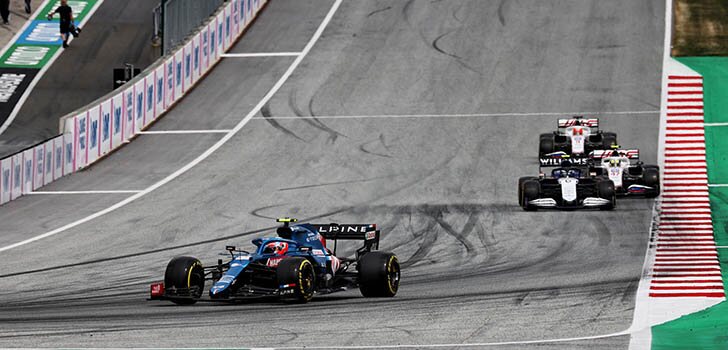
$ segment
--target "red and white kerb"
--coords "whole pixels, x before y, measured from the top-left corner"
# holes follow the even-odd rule
[[[691,297],[724,298],[725,297],[720,267],[713,234],[708,188],[705,148],[703,108],[703,81],[701,76],[680,76],[670,75],[668,79],[668,91],[664,162],[664,174],[662,180],[662,196],[658,203],[655,262],[650,271],[651,282],[649,296],[654,298]]]

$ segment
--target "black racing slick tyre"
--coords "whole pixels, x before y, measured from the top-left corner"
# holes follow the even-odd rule
[[[524,188],[521,192],[521,198],[520,202],[523,209],[527,211],[535,211],[539,208],[533,205],[529,205],[529,201],[540,198],[540,184],[536,179],[532,179],[525,181],[522,186]]]
[[[608,132],[606,132],[602,134],[602,146],[604,150],[610,150],[613,145],[617,145],[617,135],[614,133]]]
[[[653,198],[659,196],[660,192],[660,187],[659,168],[656,166],[644,166],[643,177],[645,185],[646,186],[654,188],[645,192],[645,197],[649,198]]]
[[[518,183],[518,196],[519,206],[523,206],[523,187],[524,183],[532,180],[536,180],[538,178],[534,177],[520,177]]]
[[[369,252],[362,255],[358,262],[358,281],[361,294],[365,297],[393,297],[397,294],[400,278],[400,266],[397,258],[393,253],[377,252]]]
[[[311,262],[303,257],[291,257],[281,260],[277,267],[276,272],[277,280],[279,285],[293,285],[292,293],[281,296],[281,300],[299,303],[306,303],[312,299],[315,291],[315,271]]]
[[[165,273],[165,277],[164,281],[166,290],[170,291],[173,287],[177,292],[180,298],[170,297],[170,300],[176,304],[183,305],[190,305],[196,303],[201,296],[204,290],[205,276],[202,264],[197,258],[186,256],[180,256],[172,259],[168,264]]]
[[[550,153],[554,151],[554,138],[553,134],[543,134],[540,136],[539,147],[539,156],[543,156],[544,155]]]
[[[598,193],[600,198],[605,199],[610,201],[610,203],[601,207],[600,206],[600,210],[613,210],[616,205],[616,193],[615,189],[614,184],[611,180],[604,180],[597,183],[597,187]]]

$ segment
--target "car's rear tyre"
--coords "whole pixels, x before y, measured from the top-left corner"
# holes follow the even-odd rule
[[[659,196],[660,192],[660,187],[659,168],[656,166],[644,166],[643,177],[644,182],[646,186],[654,188],[645,192],[645,197],[649,198],[653,198]]]
[[[602,145],[603,149],[607,150],[611,149],[612,145],[617,145],[617,135],[614,133],[608,132],[604,132],[602,135]]]
[[[600,206],[600,210],[611,210],[615,208],[616,204],[616,193],[613,181],[609,180],[603,180],[597,183],[597,187],[598,193],[600,198],[605,199],[610,201],[610,203],[601,207]]]
[[[540,184],[536,179],[531,179],[524,182],[523,185],[521,204],[522,208],[527,211],[535,211],[538,209],[537,206],[531,205],[530,206],[529,201],[540,198]]]
[[[540,136],[539,149],[539,155],[542,156],[546,154],[550,153],[554,151],[554,136],[551,134],[543,134]]]
[[[277,280],[279,285],[294,285],[293,289],[293,293],[282,296],[282,300],[300,303],[306,303],[312,299],[315,291],[315,272],[312,263],[308,260],[302,257],[289,257],[280,261],[277,267],[276,272]]]
[[[359,289],[361,293],[364,297],[393,297],[397,294],[400,278],[400,266],[397,258],[393,253],[377,252],[369,252],[362,255],[357,264]]]
[[[172,259],[168,264],[165,273],[165,289],[170,290],[170,286],[178,290],[187,290],[190,296],[177,298],[171,297],[170,300],[176,304],[183,305],[190,305],[196,303],[201,296],[204,290],[205,278],[204,270],[202,264],[197,258],[186,256],[180,256]]]

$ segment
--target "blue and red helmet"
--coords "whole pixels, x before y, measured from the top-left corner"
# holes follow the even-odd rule
[[[285,254],[288,250],[288,246],[289,247],[287,242],[282,242],[278,241],[276,242],[270,242],[266,244],[262,252],[264,254],[273,254],[281,256]]]

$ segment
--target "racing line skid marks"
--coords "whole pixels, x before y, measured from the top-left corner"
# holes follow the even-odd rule
[[[649,275],[651,279],[649,291],[649,297],[656,298],[686,297],[719,298],[724,297],[721,273],[713,233],[710,204],[708,196],[707,168],[705,157],[705,140],[704,133],[702,76],[668,76],[668,90],[663,182],[663,194],[659,201],[659,214],[656,221],[655,260],[650,269]]]

